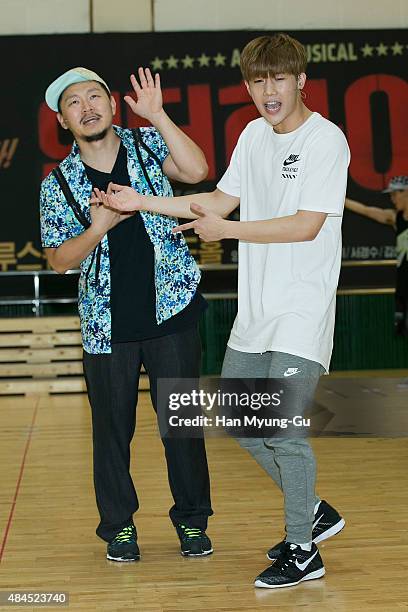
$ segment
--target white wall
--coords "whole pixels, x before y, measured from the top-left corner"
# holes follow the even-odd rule
[[[139,32],[152,30],[153,21],[152,0],[93,0],[93,32],[132,31]]]
[[[160,31],[171,30],[204,30],[245,29],[249,28],[279,30],[364,28],[400,28],[408,26],[408,0],[155,0],[155,29]]]
[[[71,32],[78,33],[88,32],[90,19],[89,10],[90,5],[89,0],[0,0],[0,35],[25,34],[47,34]]]
[[[91,0],[13,0],[0,0],[0,35],[17,34],[38,34],[90,32],[93,23],[93,31],[99,32],[110,31],[170,31],[248,29],[295,30],[299,29],[386,28],[408,28],[408,0]],[[93,8],[92,20],[89,12],[91,4]]]

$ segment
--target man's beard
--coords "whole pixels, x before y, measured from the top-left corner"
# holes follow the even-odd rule
[[[105,128],[104,130],[95,134],[83,137],[84,140],[89,143],[98,141],[103,140],[106,136],[109,130],[109,128]]]

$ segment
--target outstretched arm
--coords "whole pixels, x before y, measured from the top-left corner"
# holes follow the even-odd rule
[[[239,198],[227,194],[217,189],[213,192],[170,198],[151,196],[143,196],[131,188],[114,184],[110,184],[111,191],[116,193],[108,195],[95,188],[95,201],[103,202],[104,206],[122,211],[139,210],[146,210],[177,217],[194,219],[194,221],[175,227],[173,232],[191,229],[205,242],[216,241],[225,238],[233,238],[249,242],[260,243],[269,243],[296,242],[313,240],[319,232],[327,216],[325,213],[303,210],[299,210],[296,214],[278,218],[247,222],[231,221],[224,218],[239,205]]]
[[[154,80],[149,68],[139,67],[138,72],[140,84],[133,73],[130,78],[136,99],[130,96],[125,96],[125,100],[133,112],[143,118],[147,119],[160,133],[166,143],[170,153],[163,162],[163,172],[171,179],[188,183],[196,183],[205,179],[208,173],[208,166],[203,152],[181,129],[177,127],[164,110],[160,80],[160,76],[156,73]]]
[[[174,228],[172,233],[192,229],[205,242],[216,241],[227,238],[236,239],[247,242],[264,244],[273,243],[286,243],[311,241],[316,238],[327,216],[325,213],[303,210],[299,210],[296,214],[277,218],[254,221],[230,221],[222,218],[202,206],[196,204],[191,207],[199,218],[193,221]]]
[[[239,198],[227,194],[215,188],[213,192],[174,197],[143,196],[130,187],[110,183],[109,187],[111,195],[97,189],[94,190],[95,196],[92,202],[100,202],[110,208],[124,212],[139,210],[154,212],[169,216],[179,217],[187,219],[196,219],[199,215],[190,208],[194,203],[204,206],[206,209],[223,218],[228,216],[239,204]]]
[[[395,225],[396,219],[396,214],[395,210],[391,209],[384,209],[377,207],[372,206],[368,206],[356,201],[346,198],[345,203],[345,208],[351,211],[376,221],[383,224],[391,225]]]

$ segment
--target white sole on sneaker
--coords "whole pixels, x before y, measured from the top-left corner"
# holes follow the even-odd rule
[[[186,552],[181,551],[181,555],[185,557],[197,557],[206,556],[213,553],[213,549],[210,549],[210,550],[200,553],[194,554]]]
[[[298,585],[300,582],[310,580],[321,578],[325,575],[325,568],[323,567],[319,569],[306,575],[298,581],[286,584],[272,585],[265,583],[260,580],[255,580],[254,586],[260,588],[267,588],[271,589],[276,588],[283,588]]]
[[[342,517],[341,520],[330,528],[325,531],[313,540],[314,543],[317,544],[335,535],[341,531],[344,527],[345,525],[345,521]]]
[[[135,562],[140,560],[140,556],[136,558],[132,559],[122,558],[115,558],[107,554],[106,557],[109,560],[117,562]]]

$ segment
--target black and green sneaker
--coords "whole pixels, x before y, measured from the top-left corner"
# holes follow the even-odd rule
[[[213,551],[212,545],[210,540],[204,531],[198,528],[193,527],[189,527],[185,525],[179,524],[176,528],[181,544],[181,554],[184,556],[203,556],[211,554]]]
[[[120,562],[130,562],[140,560],[140,552],[137,543],[137,537],[135,525],[131,524],[122,529],[108,544],[107,549],[107,559]]]

